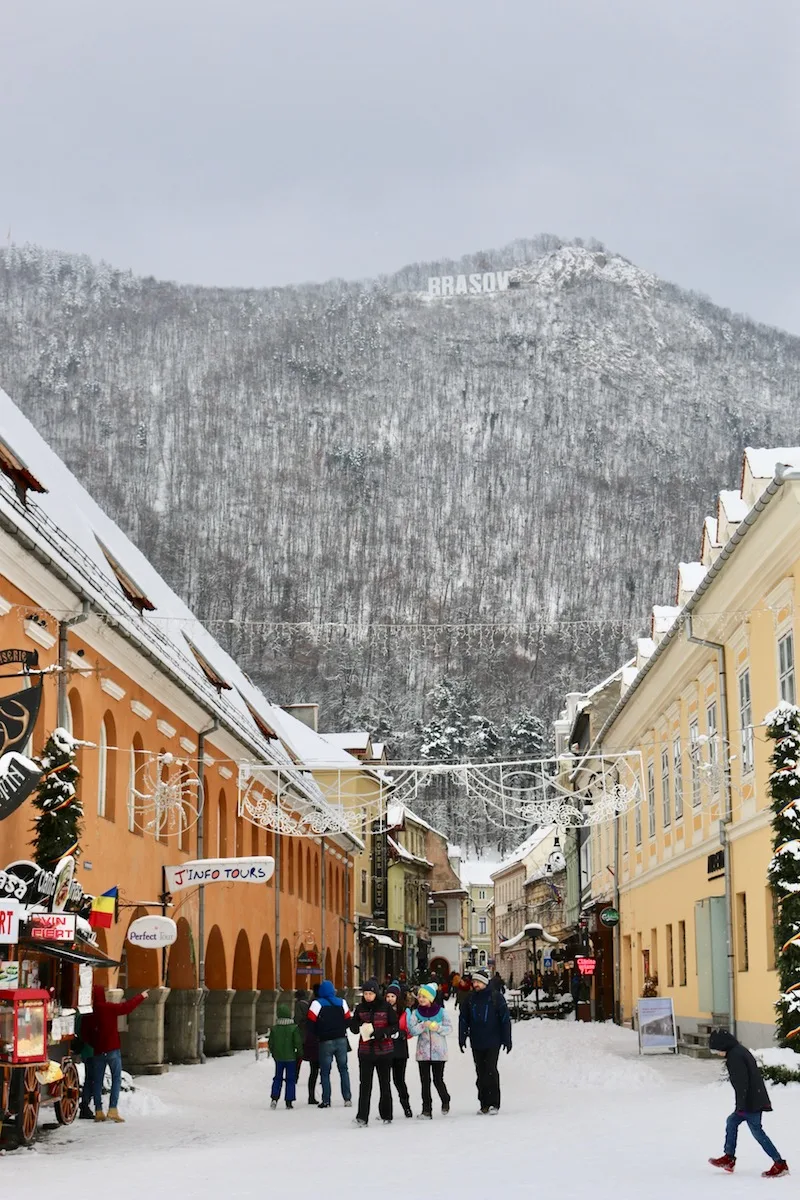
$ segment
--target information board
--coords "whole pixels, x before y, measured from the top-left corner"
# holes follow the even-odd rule
[[[637,1021],[639,1045],[639,1053],[651,1049],[670,1050],[677,1053],[677,1035],[672,998],[666,997],[639,998],[637,1005]]]

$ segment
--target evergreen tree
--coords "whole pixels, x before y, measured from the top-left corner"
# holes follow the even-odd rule
[[[768,736],[775,742],[770,761],[773,767],[770,779],[774,855],[769,866],[769,879],[776,903],[775,944],[781,997],[776,1004],[778,1035],[781,1045],[800,1053],[800,775],[797,770],[800,759],[800,708],[783,702],[766,719]]]
[[[33,804],[38,812],[34,825],[34,858],[38,866],[50,871],[64,855],[73,854],[77,858],[80,853],[79,844],[82,831],[83,808],[76,791],[76,784],[80,774],[75,761],[77,743],[65,729],[57,727],[49,738],[39,763],[43,773]]]
[[[548,755],[547,743],[548,737],[543,720],[531,711],[521,711],[509,724],[506,739],[506,752],[509,759],[521,761],[540,759]]]

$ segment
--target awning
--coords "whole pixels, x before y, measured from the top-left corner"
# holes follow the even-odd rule
[[[26,949],[30,949],[64,961],[82,965],[88,965],[97,969],[102,968],[115,968],[121,965],[119,961],[111,959],[98,949],[94,947],[63,946],[55,944],[21,939],[19,944]]]
[[[387,935],[375,933],[368,933],[363,936],[372,939],[379,943],[379,944],[393,948],[402,949],[402,944],[396,941]]]

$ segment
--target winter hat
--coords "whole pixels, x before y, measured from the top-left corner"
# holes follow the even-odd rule
[[[291,1018],[291,1011],[289,1005],[281,1002],[277,1007],[277,1018],[285,1020]]]
[[[736,1045],[736,1040],[732,1034],[726,1030],[715,1030],[710,1034],[708,1045],[711,1050],[722,1051],[726,1052]]]
[[[377,980],[374,978],[369,978],[362,986],[362,993],[367,991],[375,993],[377,995],[379,991],[379,986]]]
[[[435,1000],[438,992],[438,986],[434,981],[429,983],[421,984],[418,989],[418,1000],[421,1005],[428,1008]]]
[[[400,986],[397,982],[393,982],[387,987],[385,992],[386,996],[390,995],[395,995],[399,999],[402,993]]]
[[[489,982],[489,977],[486,972],[479,970],[472,972],[472,982],[480,982],[484,984],[484,986],[488,986]]]

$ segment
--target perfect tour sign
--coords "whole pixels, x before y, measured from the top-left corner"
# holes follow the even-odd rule
[[[506,291],[509,287],[510,271],[492,271],[434,277],[428,278],[428,297],[470,296]]]

